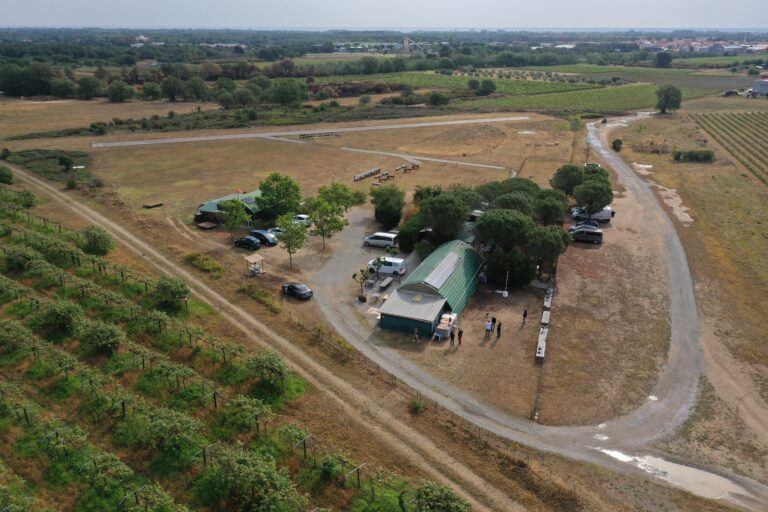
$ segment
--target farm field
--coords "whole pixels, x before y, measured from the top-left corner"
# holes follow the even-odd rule
[[[177,298],[171,313],[163,313],[153,298],[161,284],[110,259],[86,255],[77,246],[78,234],[35,215],[12,209],[15,192],[4,188],[1,207],[0,342],[0,437],[0,459],[34,486],[27,488],[0,470],[0,479],[13,483],[14,494],[8,499],[22,510],[44,510],[28,505],[28,497],[45,506],[57,492],[56,509],[97,511],[142,510],[182,512],[188,510],[183,504],[198,508],[238,499],[236,489],[222,482],[227,472],[235,472],[245,485],[264,485],[260,499],[268,499],[270,484],[281,495],[270,499],[294,511],[308,503],[353,509],[357,500],[372,501],[371,493],[382,495],[407,491],[410,483],[378,473],[370,489],[360,491],[352,482],[335,485],[343,467],[353,468],[356,464],[333,445],[321,443],[319,435],[307,442],[312,457],[303,456],[294,446],[309,435],[307,428],[288,419],[296,415],[294,402],[308,390],[307,383],[288,370],[278,353],[253,349],[203,330],[199,324],[216,325],[214,311],[192,299],[185,308]],[[247,483],[245,471],[259,466],[260,481]],[[334,465],[330,480],[315,471]],[[248,503],[247,493],[238,500]]]
[[[752,80],[745,76],[724,76],[701,73],[696,70],[668,68],[617,66],[601,66],[585,64],[578,64],[566,66],[540,67],[527,68],[533,70],[577,74],[597,79],[618,76],[641,83],[645,82],[654,84],[658,86],[669,84],[674,85],[682,89],[684,93],[683,98],[694,97],[685,94],[685,90],[698,91],[705,93],[715,93],[734,88],[747,87],[751,85]]]
[[[696,294],[702,317],[701,342],[707,365],[707,381],[703,383],[699,407],[678,435],[663,441],[662,446],[682,456],[693,456],[706,463],[720,464],[763,481],[768,480],[765,454],[768,447],[765,418],[768,413],[768,355],[763,341],[768,313],[764,298],[768,292],[768,275],[764,262],[768,256],[766,238],[768,188],[723,145],[696,121],[699,115],[731,116],[729,98],[700,100],[703,109],[697,112],[697,101],[687,104],[687,112],[639,121],[613,131],[610,136],[619,136],[624,142],[623,159],[649,167],[637,168],[647,179],[656,184],[661,200],[684,210],[692,219],[688,226],[678,228],[694,277]],[[715,151],[715,162],[710,164],[673,162],[670,150],[675,147],[683,149],[711,149]]]
[[[742,113],[725,113],[691,114],[692,118],[758,178],[768,185],[768,136],[768,112],[758,112]]]
[[[206,110],[219,107],[211,103],[184,103],[133,101],[122,103],[114,103],[104,100],[81,101],[76,100],[34,101],[1,99],[0,104],[0,137],[42,131],[87,126],[94,122],[109,122],[116,118],[122,119],[148,117],[155,115],[165,117],[170,110],[180,114],[195,111],[199,108]]]
[[[345,75],[325,77],[317,77],[316,81],[320,83],[330,83],[344,81],[378,81],[408,86],[419,89],[424,88],[467,89],[467,83],[472,77],[445,75],[437,73],[415,72],[402,72],[398,73],[371,75]],[[542,94],[594,88],[594,85],[539,81],[531,80],[514,80],[499,78],[491,78],[496,84],[496,93],[523,95]]]

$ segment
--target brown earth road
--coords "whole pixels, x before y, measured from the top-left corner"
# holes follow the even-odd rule
[[[210,305],[248,338],[259,345],[266,345],[279,351],[293,369],[313,386],[333,399],[346,414],[379,440],[421,469],[429,478],[454,488],[458,494],[468,500],[476,511],[523,511],[523,507],[461,462],[445,452],[430,439],[399,420],[387,410],[365,396],[356,388],[331,372],[283,337],[269,328],[246,311],[231,302],[128,230],[82,203],[22,169],[13,167],[16,176],[88,222],[101,226],[130,250],[148,261],[163,273],[180,277],[189,284],[193,294]]]

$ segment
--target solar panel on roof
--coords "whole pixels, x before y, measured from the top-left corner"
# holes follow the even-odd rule
[[[444,259],[439,266],[434,269],[427,277],[424,281],[427,284],[438,290],[443,285],[458,266],[461,260],[460,256],[455,253],[449,253]]]
[[[247,204],[250,204],[255,203],[255,199],[252,197],[245,197],[241,199],[241,201]]]

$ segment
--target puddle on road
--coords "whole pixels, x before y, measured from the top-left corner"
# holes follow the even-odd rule
[[[675,463],[654,456],[631,456],[615,450],[597,448],[599,451],[617,460],[634,465],[646,472],[699,496],[711,499],[730,499],[735,502],[738,496],[744,496],[754,498],[754,496],[742,487],[728,479],[712,473]]]
[[[653,165],[649,164],[644,164],[633,162],[632,165],[633,169],[639,174],[644,176],[649,175],[654,173],[649,170],[653,168]]]
[[[670,208],[677,219],[686,227],[695,220],[688,213],[689,208],[684,205],[682,200],[675,189],[670,189],[653,182],[650,183],[657,188],[662,199],[666,205]]]

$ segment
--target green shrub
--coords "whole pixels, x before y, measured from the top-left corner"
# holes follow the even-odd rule
[[[421,220],[419,215],[415,215],[402,225],[398,233],[398,243],[399,247],[402,252],[412,252],[419,238],[419,234],[422,227]]]
[[[12,184],[14,180],[13,174],[10,168],[6,166],[0,166],[0,183],[5,184]]]
[[[214,259],[209,255],[193,252],[186,255],[184,258],[187,263],[204,272],[211,274],[212,277],[217,278],[221,277],[223,267]]]
[[[688,150],[684,151],[680,150],[674,150],[673,155],[674,161],[679,162],[692,162],[709,163],[715,161],[715,155],[713,150]]]
[[[162,276],[156,283],[152,295],[155,302],[155,306],[159,309],[170,312],[176,312],[182,309],[182,300],[189,296],[190,290],[186,282],[178,278],[169,276]]]
[[[250,284],[237,290],[238,292],[247,296],[253,299],[257,302],[265,306],[271,313],[279,313],[281,310],[281,304],[270,292],[263,288]]]
[[[411,414],[415,415],[419,415],[424,412],[426,408],[426,404],[422,401],[418,399],[414,399],[410,401],[408,409]]]
[[[81,231],[82,241],[80,245],[82,250],[88,254],[99,255],[103,256],[109,253],[113,246],[113,243],[111,237],[107,231],[98,226],[93,225],[87,227]]]
[[[82,346],[90,350],[98,352],[114,353],[119,346],[127,341],[126,333],[116,325],[98,320],[89,320],[80,323],[77,329],[77,336]]]
[[[423,239],[415,244],[415,249],[421,260],[426,259],[432,251],[434,251],[435,247],[429,240]]]
[[[24,246],[7,247],[4,259],[4,267],[6,271],[17,272],[25,272],[33,261],[43,260],[43,257],[38,252],[31,248]]]
[[[73,334],[77,325],[78,321],[82,319],[84,315],[82,308],[76,303],[66,300],[53,300],[43,305],[35,316],[34,322],[37,326],[58,336],[65,336]]]
[[[15,202],[24,208],[29,208],[33,207],[37,203],[37,199],[35,195],[32,191],[27,189],[22,190],[17,192]]]

